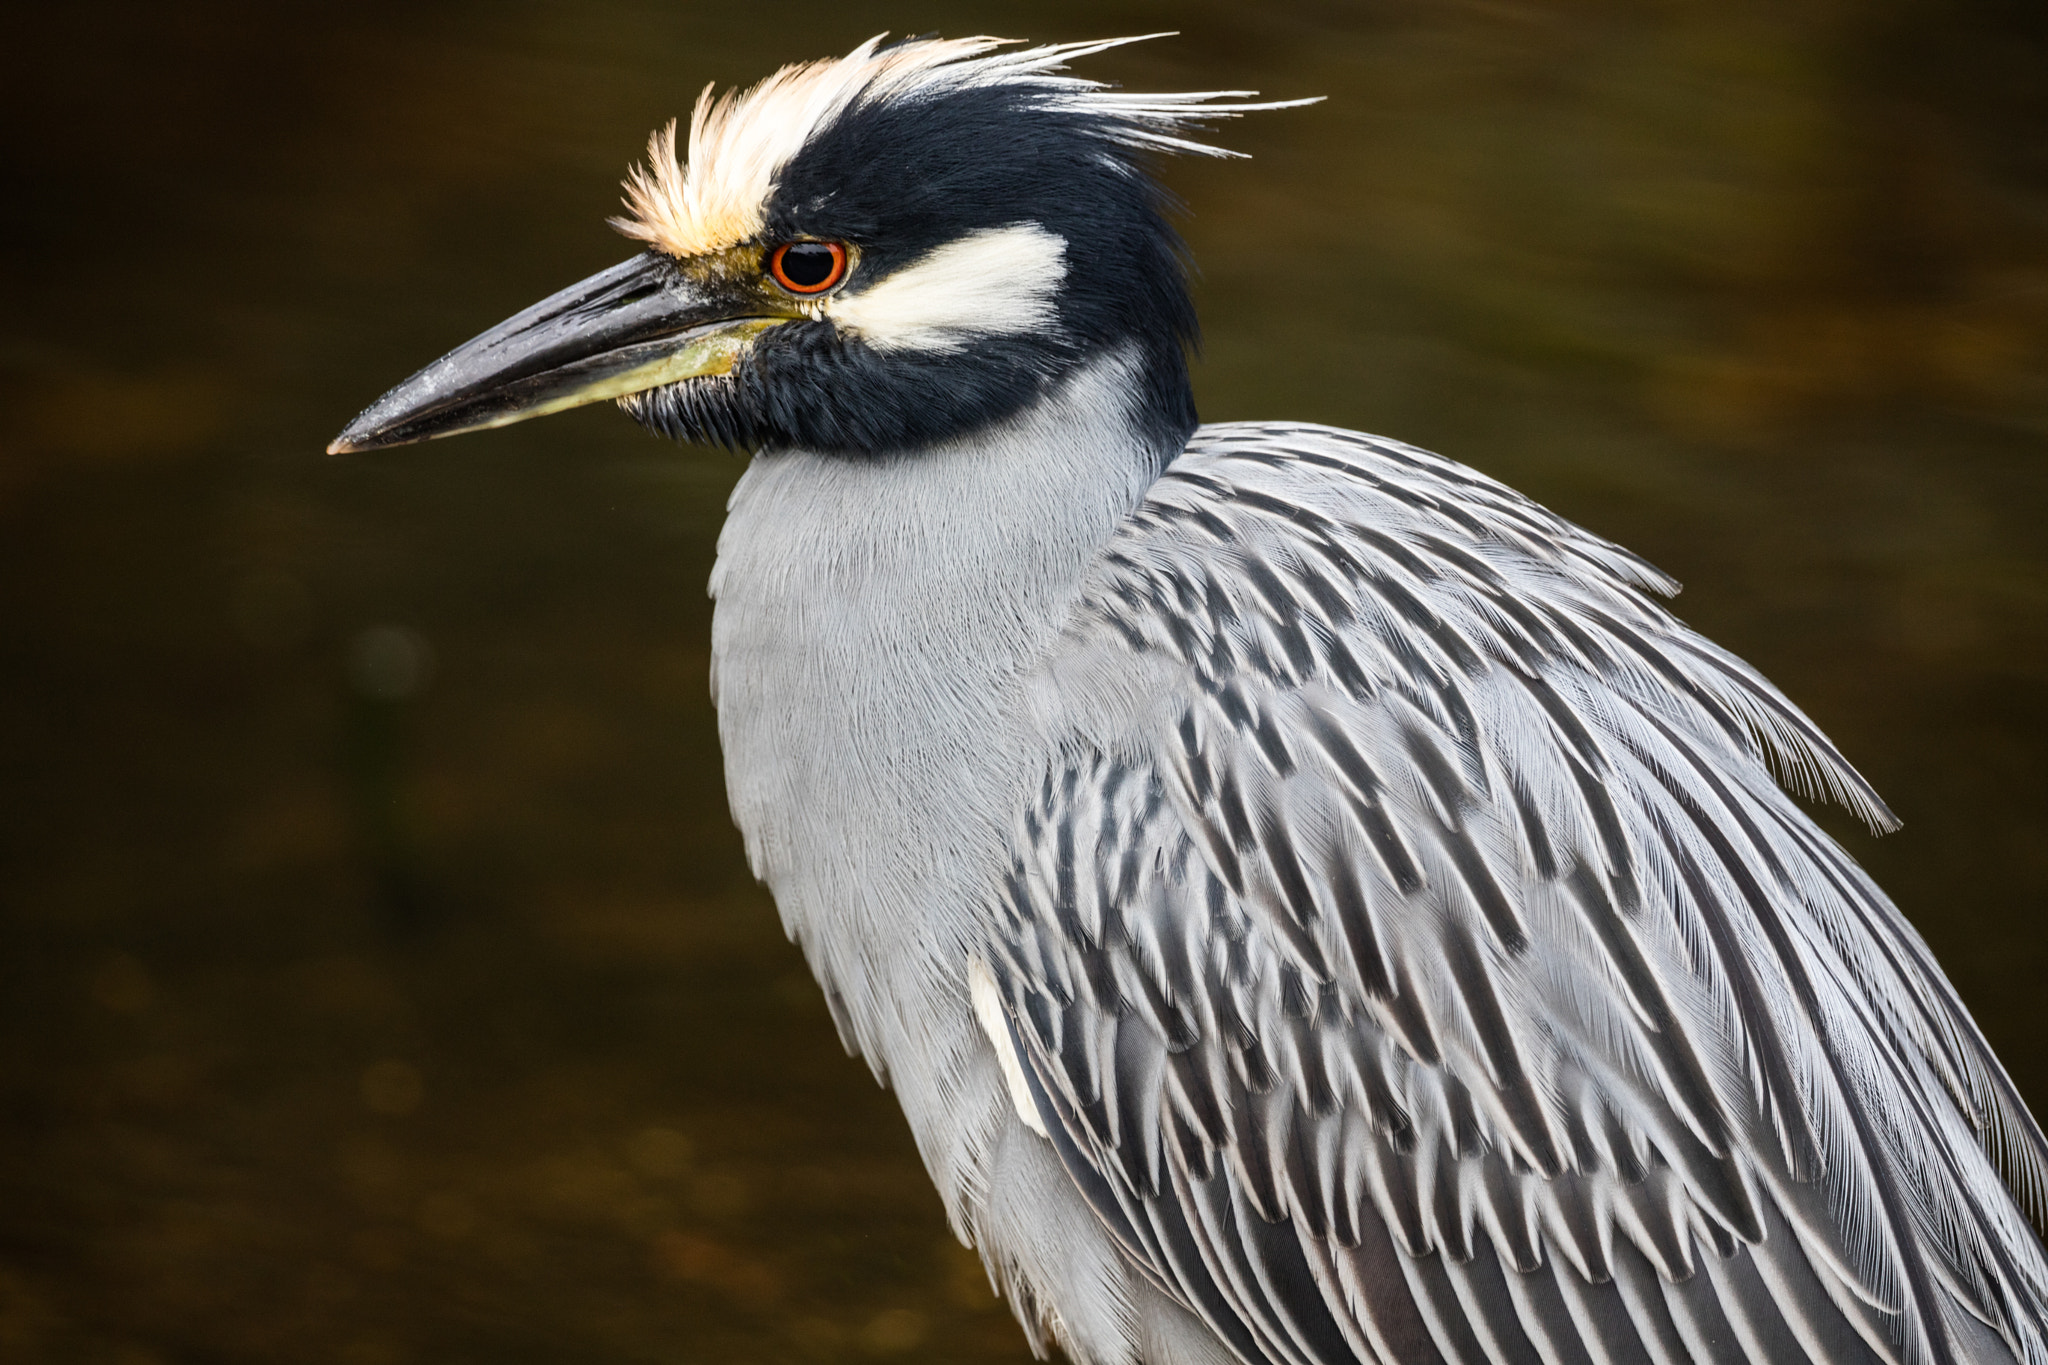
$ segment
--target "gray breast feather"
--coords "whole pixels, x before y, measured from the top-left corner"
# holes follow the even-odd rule
[[[1524,1362],[2048,1361],[2048,1265],[2020,1202],[2039,1211],[2042,1136],[1922,943],[1867,876],[1779,789],[1777,774],[1885,824],[1890,813],[1807,719],[1754,671],[1675,621],[1647,595],[1676,587],[1641,562],[1467,469],[1401,444],[1318,427],[1205,427],[1103,554],[1035,691],[1051,762],[1017,833],[987,952],[1033,1091],[1067,1169],[1137,1265],[1253,1362],[1496,1365]]]

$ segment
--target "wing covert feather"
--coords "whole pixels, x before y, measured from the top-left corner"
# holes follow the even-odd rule
[[[1676,1365],[1686,1362],[2048,1362],[2048,1263],[2033,1229],[2044,1169],[2041,1134],[1915,932],[1777,784],[1834,797],[1882,827],[1890,813],[1809,721],[1742,662],[1686,629],[1651,599],[1675,583],[1472,470],[1400,444],[1322,427],[1205,427],[1106,550],[1033,694],[1051,762],[1017,835],[987,951],[1025,1071],[1063,1162],[1136,1265],[1251,1361],[1282,1365]]]

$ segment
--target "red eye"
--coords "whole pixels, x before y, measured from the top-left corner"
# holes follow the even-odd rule
[[[769,270],[776,283],[793,294],[809,296],[821,294],[839,283],[846,274],[848,259],[846,248],[841,243],[804,241],[783,244],[773,250],[769,259]]]

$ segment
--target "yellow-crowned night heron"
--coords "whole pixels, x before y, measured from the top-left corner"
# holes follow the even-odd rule
[[[1777,786],[1772,769],[1885,827],[1886,807],[1803,714],[1751,668],[1675,621],[1654,599],[1676,585],[1646,564],[1465,467],[1393,440],[1285,421],[1198,427],[1183,356],[1196,324],[1150,154],[1200,151],[1189,126],[1246,92],[1132,96],[1060,72],[1108,42],[1016,50],[977,40],[872,43],[695,109],[685,157],[661,134],[618,226],[648,249],[470,341],[377,401],[332,447],[354,451],[486,427],[609,397],[657,432],[753,451],[718,545],[713,670],[731,803],[752,860],[822,982],[845,1038],[895,1089],[957,1232],[978,1247],[1034,1342],[1087,1362],[1458,1365],[2048,1361],[2048,1263],[2035,1233],[2048,1147],[1924,944],[1862,871]]]

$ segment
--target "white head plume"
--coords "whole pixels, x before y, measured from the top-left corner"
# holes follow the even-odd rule
[[[1068,61],[1165,33],[999,51],[1018,41],[986,37],[908,40],[884,47],[882,34],[869,39],[844,57],[784,67],[752,88],[715,97],[708,84],[694,106],[685,156],[679,155],[674,121],[651,136],[647,166],[633,168],[624,184],[628,214],[610,221],[622,233],[679,257],[723,250],[758,235],[778,174],[817,131],[854,106],[893,100],[919,100],[977,87],[1011,85],[1048,108],[1101,115],[1106,139],[1132,148],[1220,156],[1237,155],[1184,136],[1200,120],[1312,103],[1314,99],[1220,105],[1212,101],[1248,99],[1257,91],[1134,94],[1061,72]]]

